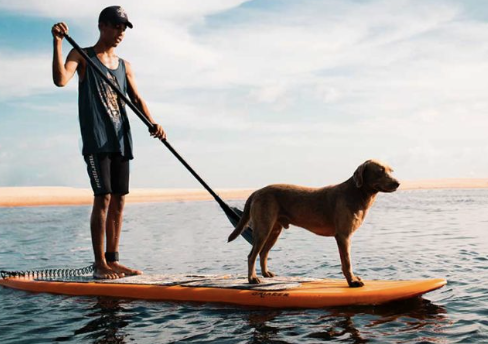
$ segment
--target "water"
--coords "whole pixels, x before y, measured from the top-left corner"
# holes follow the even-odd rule
[[[309,310],[273,310],[213,304],[182,303],[34,294],[0,287],[0,343],[84,342],[103,343],[311,343],[330,342],[353,343],[488,343],[488,289],[484,283],[488,281],[488,189],[476,190],[403,191],[380,195],[365,222],[353,238],[353,264],[356,273],[364,279],[396,279],[447,278],[448,285],[421,298],[378,307],[344,307]],[[121,245],[121,260],[148,273],[188,273],[211,274],[246,273],[246,257],[251,247],[241,238],[227,245],[226,239],[231,230],[227,219],[215,202],[182,202],[150,204],[127,204]],[[92,256],[88,225],[90,206],[70,207],[0,208],[0,266],[1,270],[44,268],[81,267],[90,264]],[[313,277],[342,278],[337,248],[333,239],[318,237],[302,229],[292,228],[284,232],[270,255],[269,268],[279,275]],[[228,202],[242,208],[242,202]]]

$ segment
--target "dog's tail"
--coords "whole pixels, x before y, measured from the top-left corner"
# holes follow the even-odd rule
[[[237,238],[244,230],[249,222],[250,218],[250,212],[252,201],[254,194],[254,193],[247,199],[242,216],[235,229],[229,236],[228,238],[228,242],[230,242]]]

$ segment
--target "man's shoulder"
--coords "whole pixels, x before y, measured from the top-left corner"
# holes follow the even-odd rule
[[[92,57],[93,53],[93,47],[85,47],[80,49],[89,56]],[[74,56],[82,57],[81,53],[76,49],[74,48],[72,48],[69,53],[69,55]]]
[[[88,47],[83,47],[82,50],[84,52],[89,56],[92,57],[97,54],[95,52],[95,51],[93,47],[94,46],[90,46]]]
[[[125,67],[126,73],[126,74],[130,74],[132,70],[131,63],[128,61],[124,59],[121,59],[121,62],[122,60]]]
[[[68,60],[74,61],[78,63],[82,63],[85,61],[80,53],[80,52],[73,48],[74,49],[71,49],[67,57],[67,61]]]

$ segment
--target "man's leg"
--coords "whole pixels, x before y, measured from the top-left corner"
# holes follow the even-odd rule
[[[130,171],[129,164],[129,160],[124,158],[120,153],[110,155],[111,165],[110,163],[111,173],[112,199],[111,200],[108,213],[107,226],[107,248],[106,259],[110,267],[119,274],[132,275],[138,275],[142,274],[142,271],[132,269],[122,265],[118,262],[119,242],[121,233],[123,218],[123,213],[125,201],[125,195],[129,193],[129,177]]]
[[[90,223],[91,227],[91,232],[92,242],[95,259],[93,277],[99,279],[115,279],[120,276],[110,268],[105,259],[104,252],[104,243],[107,214],[111,200],[110,194],[95,196],[93,206]]]
[[[108,215],[106,224],[107,244],[107,263],[111,269],[119,274],[123,274],[127,276],[132,275],[138,275],[142,274],[142,271],[132,269],[120,264],[116,258],[109,256],[119,252],[119,243],[123,219],[123,211],[125,203],[125,195],[120,195],[112,194],[108,211]]]

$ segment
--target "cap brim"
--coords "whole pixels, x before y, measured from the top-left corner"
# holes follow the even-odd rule
[[[132,29],[133,28],[133,24],[130,21],[126,20],[115,19],[115,20],[111,23],[116,25],[119,24],[124,24],[128,27]]]

